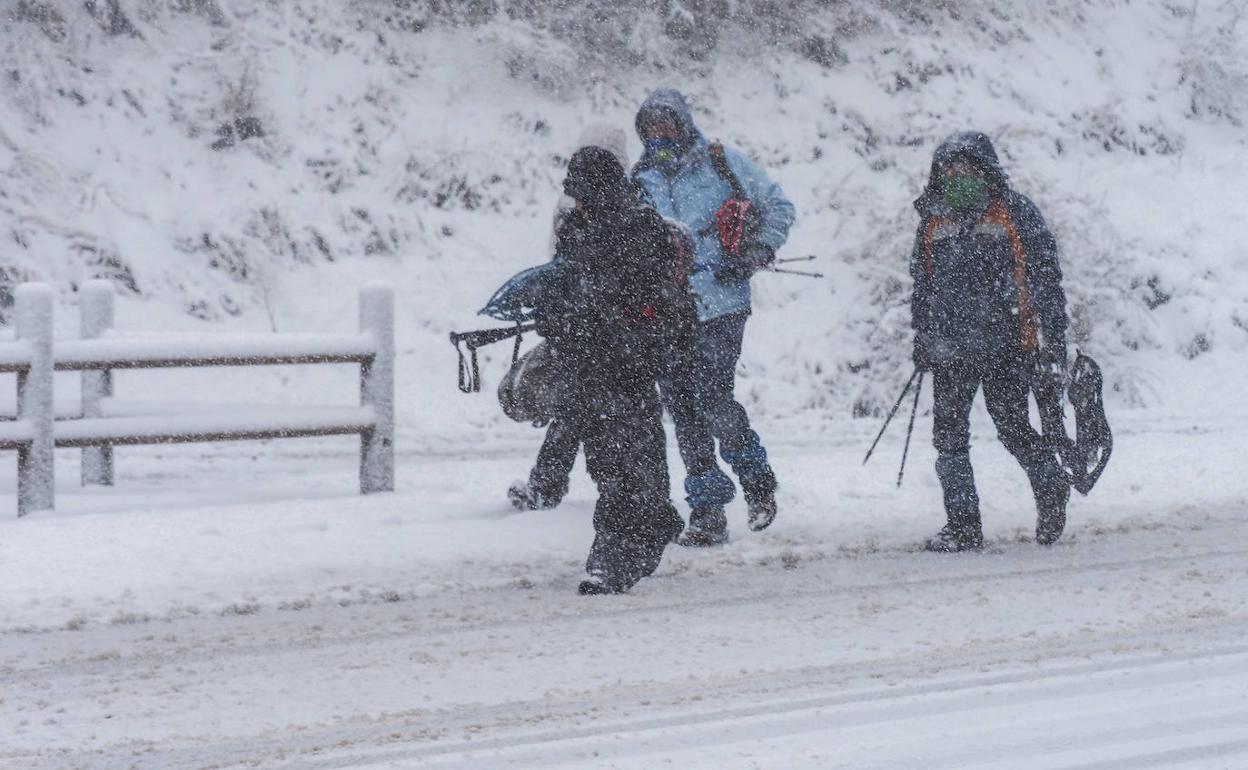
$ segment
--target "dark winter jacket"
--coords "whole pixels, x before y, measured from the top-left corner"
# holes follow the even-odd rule
[[[566,219],[557,237],[557,272],[544,291],[536,309],[537,330],[551,344],[578,396],[573,399],[576,411],[616,417],[632,408],[637,392],[652,388],[667,362],[677,357],[676,348],[690,344],[694,312],[691,298],[681,285],[669,235],[663,219],[650,207],[629,201],[619,207],[587,216],[578,211]]]
[[[666,111],[679,126],[682,152],[672,168],[657,165],[649,153],[643,155],[633,172],[634,178],[661,216],[685,224],[695,236],[694,268],[689,283],[697,298],[699,318],[705,322],[724,315],[749,311],[751,304],[749,277],[727,282],[716,279],[715,273],[725,263],[715,225],[715,214],[732,195],[731,186],[715,171],[709,152],[709,144],[696,126],[683,96],[673,88],[656,89],[642,105],[637,118],[656,109]],[[763,214],[756,239],[774,252],[784,244],[795,215],[793,206],[776,183],[770,180],[764,171],[746,156],[732,148],[724,147],[727,163],[753,204]]]
[[[917,346],[922,346],[932,363],[984,360],[1012,351],[1034,352],[1042,346],[1064,346],[1067,325],[1066,304],[1055,241],[1036,206],[1026,197],[1010,189],[990,140],[982,133],[969,132],[952,135],[935,152],[928,187],[914,205],[922,216],[909,264],[914,284],[911,306]],[[984,171],[989,190],[989,204],[985,210],[967,213],[954,212],[941,198],[940,183],[944,168],[955,158],[965,158]]]

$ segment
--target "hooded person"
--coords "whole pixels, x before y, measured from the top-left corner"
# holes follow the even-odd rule
[[[665,444],[656,381],[670,352],[665,348],[687,338],[679,329],[691,322],[683,311],[666,225],[654,210],[637,202],[621,165],[610,152],[597,146],[578,149],[570,160],[563,188],[577,206],[559,227],[556,250],[560,270],[534,308],[538,333],[544,337],[571,391],[559,415],[584,443],[587,468],[599,491],[593,519],[595,536],[579,591],[583,594],[622,593],[656,569],[666,546],[684,526],[671,503]]]
[[[580,440],[565,422],[553,419],[547,427],[543,443],[527,480],[513,482],[507,493],[512,506],[518,510],[538,510],[556,507],[567,493],[570,475],[580,446]],[[627,147],[627,136],[623,129],[604,122],[589,123],[582,131],[577,142],[577,148],[593,146],[603,148],[613,155],[622,168],[628,168],[630,162]],[[549,247],[553,257],[557,244],[557,235],[561,224],[576,208],[576,201],[563,192],[558,201],[553,214]]]
[[[578,148],[595,146],[602,148],[611,153],[624,169],[628,169],[631,161],[628,153],[626,132],[621,128],[605,122],[594,122],[585,126],[579,136],[576,146]],[[556,244],[557,233],[562,219],[575,209],[575,201],[565,193],[560,196],[553,216],[550,243],[550,248],[553,254]]]
[[[780,189],[753,161],[735,149],[708,142],[696,126],[684,97],[675,89],[661,88],[651,93],[637,113],[635,125],[645,150],[632,175],[635,183],[662,216],[684,224],[693,233],[694,253],[689,285],[696,299],[698,319],[694,360],[684,373],[696,397],[697,410],[711,435],[719,442],[720,453],[739,479],[748,506],[750,529],[758,531],[769,525],[776,515],[776,480],[765,449],[743,406],[735,398],[735,372],[742,348],[745,324],[751,311],[750,277],[755,271],[772,263],[794,220],[794,208]],[[692,510],[689,525],[680,542],[686,545],[715,545],[728,539],[724,507],[735,495],[733,483],[712,460],[710,467],[687,468],[685,491]]]
[[[1060,381],[1065,372],[1067,315],[1056,243],[1034,203],[1011,188],[990,139],[981,132],[961,132],[946,138],[935,151],[927,186],[915,205],[921,218],[909,264],[914,285],[911,303],[915,367],[932,372],[934,385],[934,442],[938,455],[936,470],[942,487],[947,524],[925,544],[928,550],[944,552],[979,549],[983,542],[980,508],[969,456],[969,416],[974,397],[981,387],[1000,440],[1027,473],[1038,510],[1036,541],[1045,545],[1055,542],[1063,531],[1069,486],[1054,449],[1030,423],[1028,391]]]
[[[690,476],[702,476],[707,469],[718,471],[715,461],[715,441],[698,410],[694,388],[687,377],[681,378],[679,374],[697,365],[691,344],[668,345],[669,359],[660,382],[660,398],[671,415],[681,457]],[[561,502],[569,487],[569,480],[580,445],[580,439],[566,421],[555,419],[550,421],[539,454],[527,480],[513,482],[508,491],[508,497],[516,510],[536,510],[553,508]],[[604,123],[592,123],[581,132],[582,147],[596,146],[608,150],[626,169],[628,164],[627,139],[623,130]],[[576,202],[565,193],[561,197],[553,219],[551,245],[552,253],[556,251],[557,233],[562,223],[576,211]],[[684,254],[692,254],[692,237],[683,226],[669,221],[668,226],[680,228],[680,235],[673,238],[685,244]],[[731,482],[720,472],[721,477],[731,498]],[[681,275],[687,274],[687,268],[681,266]]]

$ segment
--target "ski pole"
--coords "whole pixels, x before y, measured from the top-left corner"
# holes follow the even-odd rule
[[[824,274],[820,273],[791,270],[773,267],[768,270],[774,273],[794,275],[815,278],[823,278]]]
[[[917,367],[900,394],[896,402],[887,416],[880,430],[864,458],[863,465],[868,462],[885,431],[920,372]]]
[[[816,259],[816,255],[809,255],[801,257],[795,257],[778,259],[774,260],[774,264],[781,264],[788,263],[812,261]]]
[[[923,382],[923,373],[920,371],[913,404],[912,411],[905,443],[897,483],[898,488],[901,487],[908,450],[913,430],[918,404]]]

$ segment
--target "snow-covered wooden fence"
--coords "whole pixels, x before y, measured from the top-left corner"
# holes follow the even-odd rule
[[[391,288],[371,285],[359,291],[359,334],[149,335],[117,334],[113,329],[113,290],[109,282],[90,281],[81,288],[81,340],[53,343],[53,291],[43,284],[22,284],[15,292],[15,339],[0,343],[0,371],[17,373],[17,419],[0,423],[0,447],[18,450],[18,515],[54,507],[55,470],[52,451],[57,447],[82,447],[82,483],[109,485],[113,483],[112,446],[123,445],[360,434],[360,490],[365,494],[394,489],[394,302]],[[242,406],[230,410],[172,414],[106,416],[104,405],[113,394],[112,371],[118,369],[296,364],[355,363],[361,366],[359,407],[307,407],[262,411]],[[53,409],[54,371],[81,371],[82,414],[72,419],[56,419]]]

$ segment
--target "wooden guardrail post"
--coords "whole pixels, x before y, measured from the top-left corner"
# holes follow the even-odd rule
[[[81,338],[86,339],[97,339],[114,326],[114,291],[111,282],[100,280],[92,280],[83,284],[80,291]],[[113,395],[113,375],[111,370],[83,370],[81,376],[82,417],[87,418],[102,418],[102,400]],[[114,482],[114,459],[112,446],[92,446],[81,449],[81,484],[86,485],[112,486]]]
[[[28,347],[30,354],[30,367],[17,375],[17,419],[30,425],[33,441],[18,450],[18,515],[23,516],[35,511],[53,509],[55,484],[54,453],[53,369],[53,290],[45,284],[25,283],[18,286],[15,292],[16,317],[15,330],[17,339]]]
[[[361,405],[372,407],[375,417],[375,426],[361,434],[360,475],[360,487],[363,494],[394,490],[394,297],[392,288],[381,284],[371,284],[362,288],[359,293],[360,332],[371,335],[375,346],[375,354],[371,361],[361,365]]]

